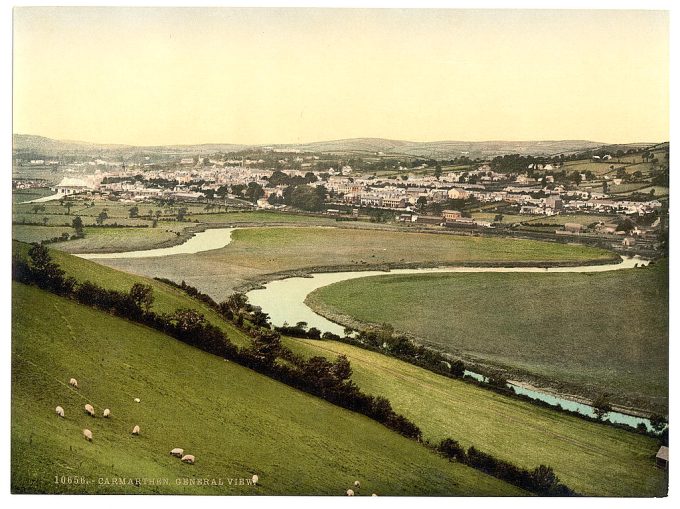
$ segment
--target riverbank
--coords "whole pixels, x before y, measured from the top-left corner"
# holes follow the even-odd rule
[[[341,331],[346,327],[361,331],[387,323],[417,343],[465,361],[471,370],[484,374],[495,373],[577,402],[589,402],[604,394],[623,413],[648,416],[652,413],[666,414],[668,407],[667,364],[668,354],[667,305],[667,267],[663,263],[649,268],[619,271],[615,274],[589,273],[576,274],[544,273],[477,275],[466,273],[409,276],[395,275],[367,279],[360,278],[314,289],[303,301],[310,311],[331,322]],[[625,290],[631,299],[611,299],[610,295],[623,295]],[[451,316],[451,320],[442,321],[441,316]],[[624,264],[631,267],[631,259]]]

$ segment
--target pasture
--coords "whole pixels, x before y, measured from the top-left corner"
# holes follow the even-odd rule
[[[102,260],[107,265],[124,271],[176,280],[183,279],[220,301],[226,298],[235,288],[264,279],[271,273],[320,271],[341,268],[345,270],[361,270],[402,266],[432,266],[471,263],[554,263],[562,262],[585,263],[594,260],[612,260],[618,258],[608,251],[582,246],[517,239],[490,238],[442,234],[408,233],[397,231],[312,227],[286,227],[276,228],[260,227],[239,229],[232,233],[232,242],[221,249],[190,255],[178,255],[164,258],[162,264],[153,259],[136,259]]]
[[[420,342],[459,356],[482,366],[495,366],[503,369],[511,376],[527,379],[591,399],[607,393],[613,402],[663,413],[668,409],[668,264],[662,263],[651,267],[599,273],[515,273],[391,275],[357,279],[329,285],[310,294],[306,302],[321,313],[336,317],[348,316],[365,323],[389,323],[396,329],[416,336]]]
[[[401,495],[521,495],[522,491],[470,468],[443,459],[364,416],[347,411],[230,362],[225,361],[149,329],[18,283],[13,286],[12,360],[11,489],[13,493],[253,495],[342,495],[355,479],[362,480],[360,494]],[[168,453],[177,446],[196,457],[195,465],[187,465]],[[221,480],[222,485],[191,485],[202,479]],[[239,484],[239,479],[250,480],[253,474],[259,475],[259,485]],[[86,402],[94,406],[96,417],[87,416],[82,408]],[[86,427],[94,433],[92,443],[85,440],[82,431]],[[66,384],[72,376],[80,382],[77,391]],[[66,410],[63,420],[54,413],[58,404]],[[111,408],[111,418],[101,418],[103,407]],[[132,426],[140,425],[140,436],[131,436]],[[148,480],[167,480],[167,484],[154,484]]]
[[[425,439],[435,442],[450,436],[465,446],[472,446],[524,467],[543,463],[552,466],[561,480],[580,493],[592,496],[661,496],[666,493],[667,473],[654,467],[654,456],[659,447],[656,440],[630,432],[566,415],[522,401],[512,399],[461,381],[444,377],[402,361],[340,342],[295,339],[287,338],[285,344],[299,354],[306,356],[324,355],[333,358],[339,354],[347,355],[353,368],[353,379],[363,391],[384,394],[396,409],[421,427]]]

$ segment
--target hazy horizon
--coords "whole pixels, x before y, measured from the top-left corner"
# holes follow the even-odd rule
[[[259,143],[243,143],[228,141],[201,141],[194,143],[169,143],[145,145],[130,143],[102,142],[83,139],[60,139],[40,134],[22,132],[24,133],[13,132],[13,136],[33,136],[51,139],[56,141],[70,143],[81,143],[97,145],[157,146],[180,145],[245,145],[256,146],[279,145],[300,145],[358,140],[379,140],[412,143],[432,144],[453,142],[458,143],[511,143],[534,142],[555,142],[580,141],[605,145],[655,144],[669,142],[669,140],[633,140],[614,142],[603,142],[599,140],[586,139],[582,138],[562,139],[481,139],[477,140],[465,139],[408,140],[382,137],[378,136],[356,136],[345,138],[310,140],[289,143],[274,141]]]
[[[210,144],[295,144],[358,138],[378,138],[413,142],[460,141],[594,140],[605,145],[669,140],[669,15],[667,11],[390,9],[18,7],[14,9],[13,131],[57,139],[140,146]]]

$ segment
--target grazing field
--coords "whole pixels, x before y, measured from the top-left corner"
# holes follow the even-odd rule
[[[334,406],[237,365],[191,347],[159,333],[27,286],[13,285],[11,463],[11,488],[14,493],[93,493],[231,495],[342,495],[355,479],[362,480],[360,494],[401,495],[522,495],[521,491],[470,468],[447,461],[365,417]],[[196,456],[196,465],[187,465],[168,453],[177,446]],[[253,474],[259,475],[259,485],[229,485],[229,479],[251,479]],[[199,479],[222,480],[223,486],[190,486]],[[98,417],[92,418],[83,412],[84,403],[92,403]],[[92,443],[85,440],[82,431],[86,427],[94,433]],[[86,481],[82,483],[59,483],[61,476]],[[168,479],[168,485],[148,484],[148,479]],[[78,380],[78,390],[66,385],[71,376]],[[56,417],[55,406],[63,406],[65,418]],[[111,419],[101,418],[104,407],[111,408]],[[132,437],[131,429],[139,424],[141,435]],[[130,484],[110,484],[117,479],[131,480]],[[143,479],[139,486],[133,484],[135,478]],[[39,308],[39,313],[24,312]]]
[[[85,237],[67,242],[55,243],[53,247],[71,253],[86,253],[145,250],[181,242],[180,236],[185,227],[180,222],[164,225],[159,224],[156,228],[152,228],[88,227],[84,229]]]
[[[73,228],[66,226],[51,226],[29,225],[22,225],[12,224],[12,239],[27,243],[40,242],[58,237],[65,233],[70,236],[75,234],[75,230]]]
[[[530,274],[510,273],[391,275],[357,279],[333,284],[315,291],[307,299],[308,304],[325,314],[337,317],[343,314],[366,323],[389,323],[399,330],[415,335],[424,343],[480,364],[502,367],[515,377],[524,377],[593,399],[600,394],[608,394],[613,402],[666,413],[668,406],[668,264],[662,263],[651,267],[599,273]]]
[[[161,264],[156,259],[135,259],[101,260],[108,265],[125,271],[177,280],[183,279],[220,301],[226,298],[236,287],[262,279],[270,273],[297,271],[305,272],[315,267],[317,271],[340,267],[351,270],[410,265],[446,265],[466,263],[557,263],[561,262],[584,263],[594,260],[615,260],[619,258],[608,251],[581,246],[525,240],[373,230],[313,227],[291,227],[271,228],[261,227],[240,229],[233,232],[231,243],[224,248],[192,255],[178,255],[164,258]]]
[[[384,394],[396,409],[420,426],[426,439],[437,441],[450,436],[465,446],[471,446],[529,468],[541,463],[552,466],[561,480],[580,493],[592,496],[663,496],[666,492],[667,474],[654,466],[659,441],[635,433],[583,420],[501,395],[458,380],[447,378],[387,356],[339,342],[289,339],[284,344],[303,356],[325,355],[333,358],[339,354],[346,354],[353,367],[353,379],[363,391]]]

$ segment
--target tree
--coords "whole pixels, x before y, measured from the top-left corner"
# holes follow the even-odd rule
[[[63,206],[67,209],[67,215],[70,215],[70,211],[73,205],[74,205],[72,201],[66,199],[62,199],[61,204]]]
[[[627,218],[626,218],[617,226],[616,231],[621,231],[628,232],[635,228],[635,225],[631,219]]]
[[[242,194],[242,193],[246,188],[246,186],[242,184],[236,184],[231,186],[231,190],[234,195],[238,196]]]
[[[465,372],[465,366],[463,362],[463,361],[458,359],[458,360],[453,361],[451,364],[450,373],[454,376],[459,377],[463,377]]]
[[[266,330],[259,330],[253,338],[251,350],[253,351],[254,356],[267,365],[273,365],[281,350],[280,334],[277,332]]]
[[[538,466],[531,473],[532,480],[535,488],[538,493],[549,493],[559,482],[558,478],[551,467],[543,465]]]
[[[419,210],[422,210],[427,204],[427,198],[423,196],[419,196],[416,203],[417,205]]]
[[[601,420],[605,420],[610,411],[611,413],[612,407],[608,400],[606,395],[600,395],[594,400],[592,404],[593,410],[597,419]]]
[[[246,188],[245,195],[246,199],[254,203],[258,200],[264,196],[264,191],[261,185],[260,185],[255,182],[250,182]]]
[[[34,214],[36,214],[40,212],[44,212],[45,210],[45,206],[40,204],[36,205],[35,204],[32,208]]]
[[[352,369],[349,361],[345,355],[339,355],[336,360],[331,369],[331,373],[338,381],[342,381],[347,380],[351,377],[352,373]]]
[[[657,433],[661,433],[667,424],[667,420],[664,416],[657,414],[652,414],[650,417],[650,424],[653,430]]]
[[[177,211],[176,217],[177,221],[184,221],[188,210],[186,207],[180,207]],[[156,219],[158,219],[159,215],[160,214],[157,214]]]
[[[434,175],[437,180],[439,180],[442,175],[442,169],[441,164],[437,163],[434,171]]]
[[[72,226],[74,229],[76,233],[76,235],[80,237],[83,236],[84,231],[82,230],[84,229],[83,222],[80,216],[76,216],[72,221]]]
[[[46,226],[49,221],[49,217],[45,216],[42,218],[43,224],[44,225]]]
[[[139,209],[137,206],[134,206],[129,209],[129,217],[132,218],[136,218],[138,217]]]
[[[106,211],[104,210],[97,216],[96,221],[96,223],[101,226],[104,222],[109,217]]]
[[[465,454],[464,448],[455,440],[450,438],[446,438],[439,443],[436,450],[446,458],[450,460],[463,458]]]
[[[149,311],[154,300],[152,287],[150,285],[146,285],[139,283],[135,283],[132,287],[129,293],[132,300],[142,309],[146,312]]]

